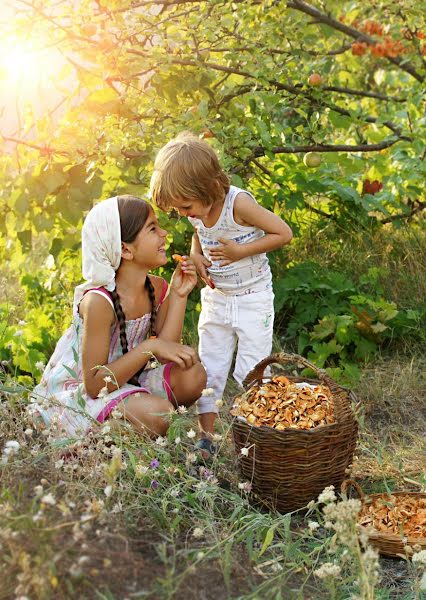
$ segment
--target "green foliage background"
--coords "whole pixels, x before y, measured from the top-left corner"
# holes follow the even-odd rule
[[[63,70],[54,77],[64,99],[60,106],[36,120],[29,109],[22,117],[22,129],[13,137],[3,136],[5,150],[0,159],[1,237],[0,252],[9,283],[20,281],[24,291],[23,306],[13,312],[8,302],[1,307],[1,358],[9,370],[25,378],[40,375],[36,363],[45,362],[65,325],[73,287],[80,279],[79,232],[83,217],[97,200],[122,193],[146,196],[154,156],[160,147],[178,132],[188,129],[209,139],[236,185],[249,188],[264,206],[282,216],[293,228],[296,238],[291,248],[271,255],[279,315],[277,333],[279,344],[290,344],[342,380],[356,378],[359,366],[381,348],[402,338],[424,343],[425,303],[419,292],[410,298],[391,293],[386,283],[390,270],[355,251],[365,239],[397,246],[402,238],[424,240],[425,177],[426,169],[424,10],[417,2],[304,1],[219,1],[133,2],[118,0],[80,0],[77,4],[33,1],[24,3],[18,20],[10,25],[16,34],[55,46],[64,58]],[[172,221],[161,213],[160,220],[170,230],[170,246],[179,253],[188,249],[191,230],[186,220]],[[403,54],[377,57],[370,48],[386,39],[403,44]],[[320,151],[323,161],[317,169],[306,168],[301,159],[307,151]],[[363,181],[379,180],[384,188],[374,195],[363,193]],[[198,298],[195,292],[189,302],[188,324],[196,325]],[[384,33],[372,35],[365,30],[368,19],[383,25]],[[361,57],[352,53],[353,42],[366,42],[370,47]],[[307,82],[313,72],[321,74],[321,85],[313,87]],[[354,255],[362,266],[354,270]],[[171,266],[161,271],[169,277]]]

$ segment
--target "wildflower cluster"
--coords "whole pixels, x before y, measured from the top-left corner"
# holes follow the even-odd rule
[[[15,454],[17,454],[20,448],[20,444],[18,441],[14,440],[10,440],[6,442],[2,452],[2,455],[0,463],[4,465],[8,463],[9,459]]]
[[[318,496],[318,502],[322,507],[321,520],[325,529],[333,531],[334,535],[330,539],[328,552],[336,555],[336,561],[324,563],[313,572],[319,579],[323,579],[328,586],[331,597],[334,597],[334,579],[342,575],[343,569],[356,567],[357,577],[354,583],[358,589],[359,596],[366,600],[375,598],[375,587],[379,577],[379,570],[378,553],[368,545],[368,536],[358,527],[358,516],[361,509],[361,502],[357,499],[348,499],[338,500],[333,486],[329,486]],[[309,521],[308,527],[312,534],[321,527],[317,521]]]

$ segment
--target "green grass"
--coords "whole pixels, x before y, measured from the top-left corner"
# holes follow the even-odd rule
[[[325,518],[316,504],[309,514],[282,515],[255,505],[250,494],[239,488],[238,462],[234,452],[228,408],[237,387],[230,380],[217,432],[222,436],[219,456],[209,468],[211,475],[192,464],[192,442],[185,434],[197,425],[194,414],[174,415],[166,446],[138,436],[121,421],[111,423],[111,430],[97,429],[78,449],[75,456],[63,462],[62,451],[48,435],[33,429],[26,411],[26,393],[0,392],[0,454],[7,440],[17,440],[21,447],[0,470],[0,600],[28,597],[32,600],[81,599],[123,600],[140,598],[167,599],[300,600],[366,598],[411,600],[426,597],[419,589],[420,573],[408,560],[380,558],[378,576],[371,570],[375,560],[366,560],[352,526],[345,540],[334,538],[335,530],[324,527]],[[426,389],[424,347],[403,340],[385,349],[363,371],[355,390],[362,402],[360,416],[361,434],[351,474],[367,493],[396,489],[426,490],[424,433],[426,429],[425,398]],[[419,223],[396,230],[385,229],[371,234],[340,232],[331,224],[321,230],[313,226],[288,248],[289,261],[314,260],[326,268],[338,269],[356,279],[373,267],[378,269],[385,297],[403,308],[424,309],[426,294],[426,233]],[[18,305],[21,297],[15,273],[4,274],[1,284],[9,302]],[[336,562],[341,572],[336,578],[320,579],[313,573],[325,563]],[[195,344],[195,332],[191,327],[186,339]],[[153,458],[159,459],[158,469],[150,466]],[[320,523],[318,529],[309,528],[309,521]]]
[[[324,517],[316,504],[308,514],[283,515],[256,507],[248,494],[239,488],[239,477],[226,406],[218,426],[220,454],[207,473],[192,463],[192,442],[185,434],[196,424],[193,414],[174,415],[165,446],[137,435],[121,421],[110,422],[111,430],[100,428],[79,447],[75,457],[62,462],[61,452],[44,432],[24,433],[29,426],[24,396],[4,395],[1,403],[0,439],[18,441],[22,447],[1,469],[0,526],[2,550],[0,561],[1,600],[23,596],[33,599],[76,598],[89,599],[162,598],[303,599],[345,599],[360,593],[356,581],[367,581],[362,598],[422,598],[416,587],[419,575],[408,561],[381,559],[378,580],[360,550],[354,528],[345,541],[335,541],[334,531],[324,527]],[[384,360],[366,370],[357,391],[363,402],[361,435],[352,472],[366,492],[390,489],[420,489],[425,486],[423,434],[426,424],[421,402],[424,391],[424,362],[416,358]],[[336,562],[342,570],[337,578],[319,579],[313,574],[323,563]],[[307,524],[316,520],[321,527],[312,531]],[[157,469],[149,466],[154,457],[160,461]]]

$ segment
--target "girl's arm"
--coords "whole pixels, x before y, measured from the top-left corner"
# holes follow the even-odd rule
[[[190,259],[186,259],[178,264],[171,280],[168,295],[158,310],[156,326],[157,336],[160,340],[176,342],[180,342],[185,314],[188,295],[196,285],[197,279],[195,266]]]
[[[220,266],[224,266],[246,257],[274,250],[288,244],[292,238],[292,230],[282,219],[270,211],[257,204],[253,198],[245,193],[239,193],[236,197],[234,204],[234,220],[239,224],[247,226],[255,226],[264,231],[266,235],[261,238],[252,242],[245,244],[239,244],[233,240],[229,240],[222,238],[219,239],[222,245],[211,249],[210,256],[213,260],[220,260]]]
[[[153,355],[163,362],[174,361],[182,368],[189,368],[199,360],[195,352],[191,347],[155,339],[146,340],[116,360],[108,363],[109,352],[111,337],[111,327],[116,320],[112,308],[106,299],[97,294],[87,294],[80,304],[80,313],[83,319],[82,357],[83,382],[87,393],[93,398],[97,397],[101,389],[106,386],[109,393],[126,384],[148,361]],[[105,377],[111,377],[111,382],[105,382]]]

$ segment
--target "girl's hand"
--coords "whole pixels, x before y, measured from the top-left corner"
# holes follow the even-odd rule
[[[213,261],[220,261],[219,266],[226,266],[236,261],[240,260],[243,256],[242,245],[232,240],[227,239],[223,238],[219,238],[218,242],[219,241],[222,245],[212,248],[209,252],[210,256]]]
[[[170,286],[170,290],[174,292],[181,297],[187,297],[189,294],[195,286],[197,281],[196,269],[194,263],[188,257],[184,256],[182,261],[179,262],[171,279]]]
[[[190,257],[194,264],[197,272],[203,282],[214,290],[215,286],[208,274],[207,269],[212,264],[203,254],[195,253],[191,253],[191,257]]]
[[[158,360],[163,363],[172,362],[176,363],[181,369],[188,369],[200,361],[197,352],[192,347],[169,341],[162,340],[160,338],[150,340],[151,351]]]

